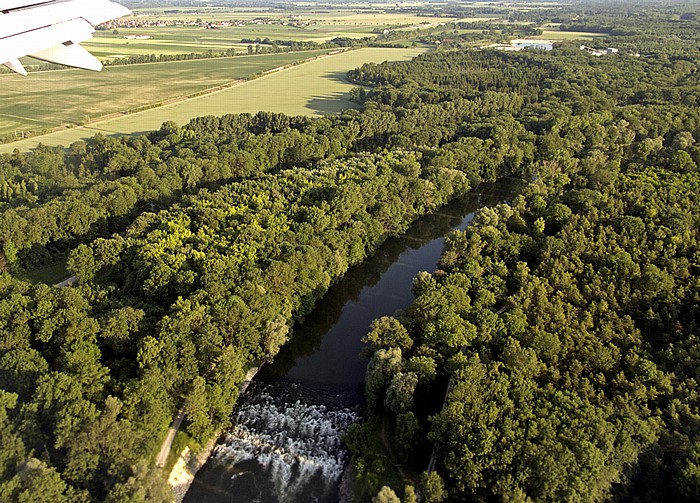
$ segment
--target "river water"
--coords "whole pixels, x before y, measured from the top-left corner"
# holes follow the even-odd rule
[[[419,271],[434,271],[443,248],[443,236],[455,229],[465,229],[469,224],[476,209],[510,199],[520,184],[513,180],[504,180],[498,183],[483,185],[476,191],[415,222],[404,236],[387,240],[371,258],[349,270],[344,278],[331,288],[303,324],[295,327],[292,341],[281,350],[272,364],[264,365],[234,410],[232,427],[223,435],[208,462],[198,473],[185,498],[185,503],[257,502],[261,503],[338,502],[338,484],[349,456],[340,439],[350,424],[360,419],[362,410],[362,391],[367,360],[360,356],[363,346],[361,341],[373,319],[407,308],[413,300],[411,289],[412,280]]]

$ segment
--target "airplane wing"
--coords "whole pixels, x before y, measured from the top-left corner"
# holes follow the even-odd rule
[[[94,31],[94,26],[119,17],[130,14],[130,10],[114,2],[107,0],[0,0],[0,63],[14,71],[23,75],[28,74],[18,59],[26,55],[45,61],[62,65],[98,71],[102,70],[102,64],[79,44],[91,38]]]

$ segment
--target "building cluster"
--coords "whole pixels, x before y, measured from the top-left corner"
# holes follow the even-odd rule
[[[493,49],[507,51],[521,51],[527,49],[544,50],[548,51],[553,49],[554,42],[552,41],[536,39],[514,39],[508,44],[492,44],[487,46],[483,46],[482,49]]]
[[[244,27],[248,25],[272,25],[279,24],[285,26],[292,26],[302,28],[314,24],[314,21],[302,20],[299,16],[293,15],[286,18],[257,18],[250,20],[217,20],[213,21],[200,19],[177,19],[159,18],[155,17],[151,14],[140,14],[136,16],[120,18],[100,25],[100,29],[109,30],[123,28],[155,28],[177,26],[184,26],[199,27],[207,29],[213,29],[231,27]]]
[[[506,51],[521,51],[527,49],[544,50],[548,51],[553,49],[554,42],[552,41],[535,39],[515,39],[510,42],[510,44],[493,44],[481,47],[481,49],[494,49]],[[597,57],[606,55],[619,54],[619,49],[615,48],[597,49],[581,44],[580,49],[585,51],[592,55]],[[639,56],[639,54],[634,54],[634,56]]]
[[[145,19],[132,17],[131,19],[127,17],[104,24],[100,26],[105,29],[130,28],[155,28],[175,26],[187,26],[207,28],[218,28],[236,26],[246,26],[246,22],[233,20],[225,21],[182,20],[170,19]]]
[[[597,57],[605,55],[617,54],[620,50],[616,48],[596,49],[592,48],[585,45],[580,45],[580,49],[585,51],[592,55]]]

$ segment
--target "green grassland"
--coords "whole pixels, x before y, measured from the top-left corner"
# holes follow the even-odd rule
[[[65,261],[61,261],[28,271],[23,272],[21,276],[24,280],[34,283],[56,284],[70,277],[71,273],[67,269]]]
[[[165,121],[171,120],[182,124],[197,116],[249,112],[253,113],[261,110],[316,116],[339,112],[354,105],[349,100],[349,90],[353,87],[345,78],[345,72],[366,62],[381,62],[387,60],[406,60],[422,52],[424,48],[365,48],[325,57],[265,76],[221,91],[147,111],[107,120],[89,126],[74,128],[0,146],[0,152],[11,152],[16,148],[22,151],[30,150],[40,143],[67,146],[73,142],[90,137],[99,132],[108,135],[126,135],[155,130]],[[203,60],[108,68],[103,75],[108,78],[100,82],[100,86],[107,88],[106,99],[112,86],[110,78],[114,70],[145,69],[151,68],[151,78],[155,70],[160,77],[161,65],[175,65],[182,73],[183,82],[196,73],[191,66],[196,63],[210,63],[217,60]],[[142,79],[148,79],[148,72],[132,76],[134,85],[139,88],[133,93],[141,93]],[[69,82],[74,75],[95,75],[72,70],[57,72],[65,76],[63,82]],[[90,92],[92,88],[87,83],[77,88],[81,92]],[[71,102],[79,98],[65,96],[61,101]],[[235,61],[243,58],[226,58]],[[49,96],[44,92],[44,100]]]

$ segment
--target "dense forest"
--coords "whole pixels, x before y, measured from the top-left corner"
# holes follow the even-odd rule
[[[0,349],[0,385],[3,389],[2,428],[3,459],[0,493],[5,500],[24,500],[39,491],[54,499],[131,501],[135,498],[157,499],[163,488],[141,485],[163,480],[143,469],[154,454],[176,409],[186,401],[186,432],[203,442],[228,422],[238,385],[248,367],[272,357],[287,338],[289,326],[312,309],[316,299],[353,264],[360,261],[389,235],[403,232],[410,221],[469,188],[469,179],[459,171],[447,169],[422,170],[419,152],[398,149],[377,152],[359,151],[333,159],[332,149],[344,149],[329,131],[317,145],[311,132],[294,129],[292,119],[271,116],[282,133],[245,133],[260,126],[251,116],[200,119],[177,131],[168,125],[148,138],[121,140],[102,150],[102,138],[87,143],[85,153],[49,151],[46,158],[56,159],[58,172],[68,172],[75,157],[78,172],[103,155],[118,160],[122,169],[110,173],[109,162],[95,161],[102,168],[84,188],[48,187],[39,175],[26,191],[31,201],[4,211],[5,268],[11,271],[59,252],[66,243],[77,244],[70,253],[67,267],[79,277],[79,287],[62,289],[28,285],[6,272],[2,277],[3,340]],[[135,214],[140,203],[153,200],[168,208]],[[344,120],[334,129],[339,139],[346,125]],[[31,173],[20,168],[20,184]],[[276,152],[270,146],[278,140],[282,148]],[[320,127],[324,120],[311,122],[309,127]],[[274,156],[270,171],[263,167]]]
[[[185,430],[193,441],[204,442],[227,424],[245,370],[272,357],[289,336],[289,328],[312,309],[317,298],[352,265],[359,262],[389,236],[404,232],[410,222],[483,181],[509,174],[525,176],[527,151],[520,160],[506,159],[506,152],[518,150],[518,139],[475,147],[488,164],[454,167],[430,161],[440,152],[442,138],[413,139],[414,131],[398,132],[404,125],[391,109],[368,108],[329,118],[313,119],[265,113],[196,119],[182,128],[170,122],[148,136],[115,139],[99,136],[66,149],[41,147],[33,153],[0,156],[2,182],[0,307],[3,336],[0,346],[1,427],[0,500],[35,502],[38,494],[47,501],[157,501],[170,499],[161,472],[150,467],[176,409],[185,405]],[[78,277],[79,286],[62,289],[20,281],[22,271],[67,258],[68,269]],[[457,135],[458,123],[443,124],[445,138]]]
[[[182,127],[170,122],[150,135],[117,139],[98,136],[65,149],[41,147],[31,154],[0,155],[0,501],[168,501],[172,495],[152,460],[178,407],[186,407],[184,429],[195,442],[203,442],[226,425],[246,369],[271,359],[329,286],[390,236],[402,233],[412,221],[484,181],[515,175],[532,182],[512,203],[481,211],[468,231],[451,235],[439,270],[415,278],[416,303],[402,316],[377,319],[366,339],[373,351],[367,377],[368,422],[353,428],[347,437],[359,481],[357,499],[416,501],[413,487],[393,484],[387,463],[368,441],[379,422],[387,424],[398,461],[424,501],[463,500],[553,501],[574,500],[696,501],[700,496],[700,412],[698,408],[699,196],[700,126],[699,20],[686,12],[638,11],[628,15],[590,10],[576,18],[587,26],[606,25],[611,16],[622,26],[660,26],[604,39],[621,53],[596,59],[571,42],[559,43],[552,52],[471,51],[472,34],[450,33],[450,43],[411,62],[365,66],[350,73],[362,109],[320,119],[265,113],[199,118]],[[59,288],[22,281],[22,272],[62,260],[78,278],[78,286]],[[432,456],[435,469],[421,476]]]
[[[622,48],[617,56],[594,58],[573,44],[559,43],[552,52],[445,51],[427,54],[408,64],[365,65],[350,75],[368,88],[357,95],[369,107],[391,107],[399,117],[435,110],[438,117],[460,114],[486,96],[500,96],[501,109],[467,118],[452,139],[444,136],[430,166],[486,165],[473,149],[502,138],[521,139],[515,160],[525,154],[533,182],[510,203],[480,210],[468,230],[450,235],[438,271],[420,274],[414,281],[415,303],[403,314],[376,320],[366,339],[372,350],[365,383],[369,420],[353,427],[347,436],[363,497],[378,501],[415,501],[415,484],[424,501],[698,501],[700,494],[700,414],[698,392],[700,373],[700,252],[699,241],[700,86],[697,17],[689,15],[609,12],[581,17],[574,29],[585,30],[614,18],[621,34],[606,39],[607,46]],[[378,429],[390,431],[397,470],[371,439]],[[440,134],[440,120],[422,118]]]

